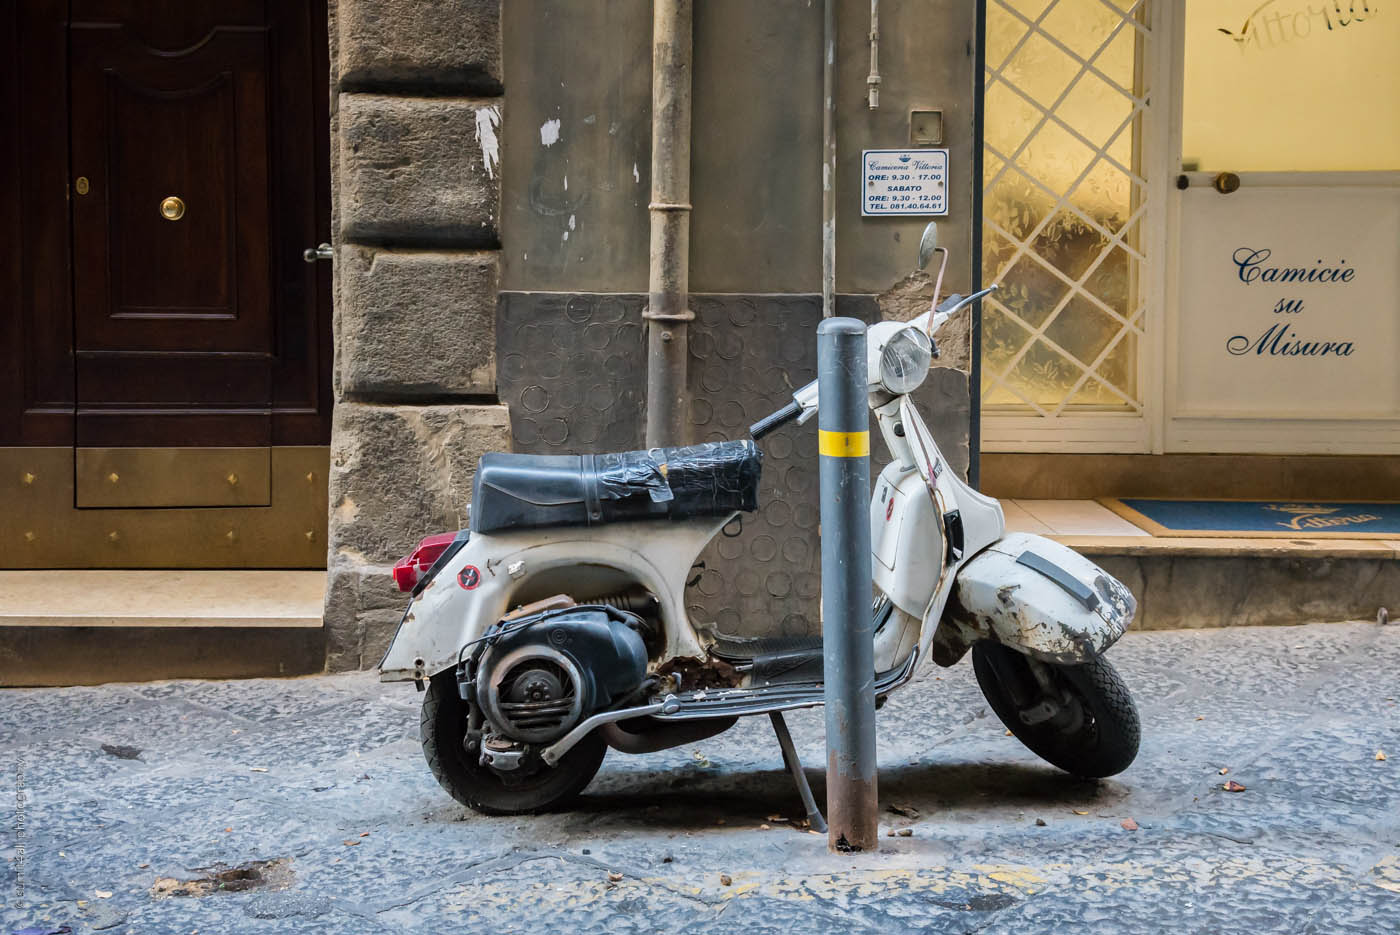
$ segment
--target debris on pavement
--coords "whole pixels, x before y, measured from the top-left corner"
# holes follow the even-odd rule
[[[1385,761],[1387,757],[1383,750],[1378,749],[1375,755],[1375,760],[1380,761]]]
[[[1139,830],[1139,825],[1133,818],[1129,817],[1122,820],[1120,824],[1123,829],[1127,831],[1135,831]]]
[[[886,807],[887,811],[916,821],[920,816],[920,811],[912,805],[902,804],[893,804]]]
[[[719,879],[722,886],[730,886],[732,883],[732,878],[729,874],[721,873]]]
[[[233,867],[217,864],[209,868],[196,868],[214,871],[203,876],[184,881],[169,877],[158,877],[148,892],[157,900],[172,897],[203,897],[215,892],[241,892],[256,889],[284,890],[291,885],[293,877],[289,858],[277,858],[272,860],[254,861]]]
[[[143,749],[131,746],[121,745],[102,744],[101,749],[109,755],[122,759],[133,760],[141,758],[142,750]]]
[[[1245,792],[1247,787],[1240,783],[1233,780],[1229,780],[1221,787],[1228,792]]]
[[[1040,827],[1047,827],[1047,822],[1043,819],[1038,817],[1035,821],[1035,826]]]

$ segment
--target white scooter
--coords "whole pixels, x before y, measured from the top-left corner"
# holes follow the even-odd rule
[[[635,754],[692,743],[728,728],[739,716],[769,714],[814,826],[822,826],[780,712],[823,703],[821,640],[728,638],[688,618],[682,597],[688,575],[705,545],[741,512],[755,510],[762,455],[752,440],[611,454],[558,456],[486,454],[475,476],[469,529],[426,538],[394,568],[395,583],[413,596],[379,670],[384,681],[413,680],[426,694],[421,713],[422,747],[435,778],[460,802],[483,813],[510,814],[549,809],[579,793],[598,771],[608,747]],[[1055,541],[1024,533],[1007,534],[999,502],[975,492],[953,474],[909,396],[924,381],[936,352],[932,337],[951,316],[992,290],[937,302],[947,256],[930,224],[920,247],[920,268],[942,253],[932,308],[911,322],[878,322],[868,330],[869,402],[893,461],[878,475],[870,507],[874,599],[874,691],[878,702],[908,682],[925,659],[950,667],[971,649],[976,679],[997,717],[1032,751],[1064,771],[1101,778],[1125,770],[1137,753],[1140,724],[1130,694],[1103,654],[1131,624],[1137,604],[1127,588],[1087,559]],[[791,404],[751,428],[754,440],[791,421],[807,422],[819,408],[815,381],[795,393]]]

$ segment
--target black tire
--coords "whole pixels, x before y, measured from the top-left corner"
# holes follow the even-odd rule
[[[1114,667],[1101,656],[1081,665],[1050,665],[1057,683],[1077,698],[1084,714],[1076,730],[1066,731],[1049,722],[1033,725],[1022,722],[1011,696],[1000,682],[990,656],[995,653],[1003,665],[1021,667],[1020,675],[1034,683],[1026,656],[997,642],[982,641],[973,646],[973,666],[981,691],[1002,723],[1031,751],[1053,765],[1073,775],[1086,778],[1102,778],[1120,773],[1134,761],[1140,745],[1140,720],[1131,696]]]
[[[431,772],[443,788],[458,802],[482,814],[493,815],[529,814],[550,810],[574,798],[587,786],[599,769],[606,753],[607,746],[596,733],[591,734],[567,753],[557,767],[551,768],[540,764],[534,772],[510,780],[480,763],[463,748],[469,710],[458,694],[454,673],[450,670],[432,678],[426,692],[420,715],[421,744]]]

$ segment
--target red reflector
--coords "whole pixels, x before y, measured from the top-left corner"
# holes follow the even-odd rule
[[[402,558],[393,566],[392,574],[399,591],[410,592],[416,586],[421,575],[427,571],[453,542],[458,534],[449,532],[427,537],[421,540],[411,554]]]

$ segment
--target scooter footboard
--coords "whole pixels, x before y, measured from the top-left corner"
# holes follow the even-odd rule
[[[1051,664],[1083,663],[1104,652],[1124,633],[1136,613],[1136,600],[1127,587],[1082,555],[1052,540],[1026,533],[1012,533],[995,543],[962,566],[935,638],[933,656],[940,664],[951,665],[978,639],[993,639]]]

